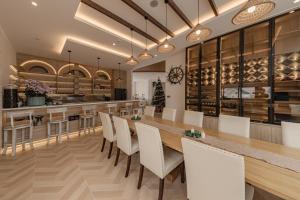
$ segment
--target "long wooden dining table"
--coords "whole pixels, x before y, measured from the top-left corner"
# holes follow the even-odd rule
[[[284,168],[273,165],[262,160],[251,157],[244,156],[245,164],[245,181],[254,186],[284,199],[296,200],[300,200],[300,173]],[[193,128],[200,131],[204,131],[206,135],[212,136],[239,144],[262,150],[271,152],[288,157],[300,160],[300,150],[277,144],[265,142],[260,140],[245,138],[224,133],[218,132],[219,131],[204,128],[196,127],[178,122],[174,122],[153,117],[143,116],[141,123],[145,120],[154,122],[157,124],[166,125],[186,130]],[[172,133],[172,131],[163,130],[158,127],[160,130],[161,139],[164,145],[177,151],[182,153],[182,148],[181,139],[184,135]],[[130,117],[123,117],[128,120],[129,127],[133,130],[135,130],[135,122],[139,122],[130,119]]]

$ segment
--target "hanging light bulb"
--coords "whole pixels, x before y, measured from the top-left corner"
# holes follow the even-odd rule
[[[69,50],[68,51],[69,56],[68,54],[69,62],[69,71],[68,76],[72,77],[74,74],[72,74],[71,67],[71,55],[72,51],[70,50]]]
[[[259,20],[265,16],[269,13],[274,9],[276,4],[273,1],[269,0],[248,0],[248,1],[237,14],[233,17],[232,22],[233,24],[237,25],[242,24],[246,24],[255,22]]]
[[[126,63],[129,65],[135,65],[139,63],[137,59],[133,56],[133,46],[132,42],[133,38],[133,30],[131,27],[131,54],[130,58],[127,59]]]
[[[190,42],[200,41],[204,41],[204,40],[208,39],[208,38],[211,34],[212,33],[211,29],[208,28],[201,25],[200,22],[199,5],[199,1],[201,0],[198,0],[198,23],[188,35],[187,34],[186,40]]]
[[[121,63],[120,62],[118,63],[119,67],[119,75],[117,79],[115,80],[119,82],[123,80],[121,79],[120,74],[120,67]]]
[[[169,43],[168,39],[167,32],[165,32],[166,34],[166,39],[157,47],[157,51],[161,53],[168,53],[174,50],[175,48],[175,46],[173,44]],[[168,19],[167,12],[167,2],[165,3],[166,7],[166,29],[167,27],[167,17]]]
[[[146,43],[145,41],[146,46],[145,50],[141,53],[139,54],[138,58],[141,60],[145,60],[153,58],[153,55],[149,53],[148,49],[147,48],[148,44],[147,40],[148,41],[146,37]],[[147,17],[145,16],[146,33],[148,33],[147,30]]]

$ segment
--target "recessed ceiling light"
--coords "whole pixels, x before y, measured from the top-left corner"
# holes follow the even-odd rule
[[[112,45],[115,46],[116,46],[116,43],[114,41]]]
[[[35,2],[33,1],[32,1],[31,4],[36,7],[39,5]]]
[[[157,54],[153,55],[156,57],[157,57]]]
[[[300,1],[300,0],[294,0],[293,3],[299,3]]]

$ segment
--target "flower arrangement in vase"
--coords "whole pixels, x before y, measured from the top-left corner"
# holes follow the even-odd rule
[[[45,85],[39,81],[29,79],[31,80],[25,80],[25,94],[27,98],[27,105],[30,106],[36,106],[45,105],[46,101],[46,97],[48,100],[48,98],[47,94],[52,91],[51,90],[47,85]]]

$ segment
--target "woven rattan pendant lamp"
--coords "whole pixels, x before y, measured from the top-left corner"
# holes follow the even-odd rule
[[[198,0],[198,23],[188,35],[187,34],[186,40],[190,42],[200,41],[204,41],[204,40],[208,39],[208,38],[211,34],[212,33],[211,29],[205,27],[200,24],[200,20],[199,5],[200,0]]]
[[[268,14],[275,8],[275,4],[273,1],[269,0],[248,0],[248,1],[237,14],[233,17],[232,22],[232,23],[236,25],[253,23],[259,20]]]
[[[148,48],[147,50],[148,45],[148,41],[146,37],[145,45],[146,43],[146,47],[143,52],[139,54],[138,58],[141,60],[147,60],[153,58],[153,55],[149,53]],[[147,17],[145,17],[146,33],[148,33],[147,28]]]
[[[168,53],[174,50],[175,48],[175,46],[173,44],[169,43],[168,38],[167,32],[165,32],[166,34],[166,39],[157,47],[157,51],[160,53]],[[167,27],[167,23],[168,17],[167,12],[168,14],[167,10],[168,12],[167,6],[167,2],[165,3],[166,9],[166,29]]]
[[[135,65],[139,63],[137,59],[133,56],[133,46],[132,42],[133,38],[133,30],[131,27],[131,56],[127,59],[126,64],[131,65]]]

